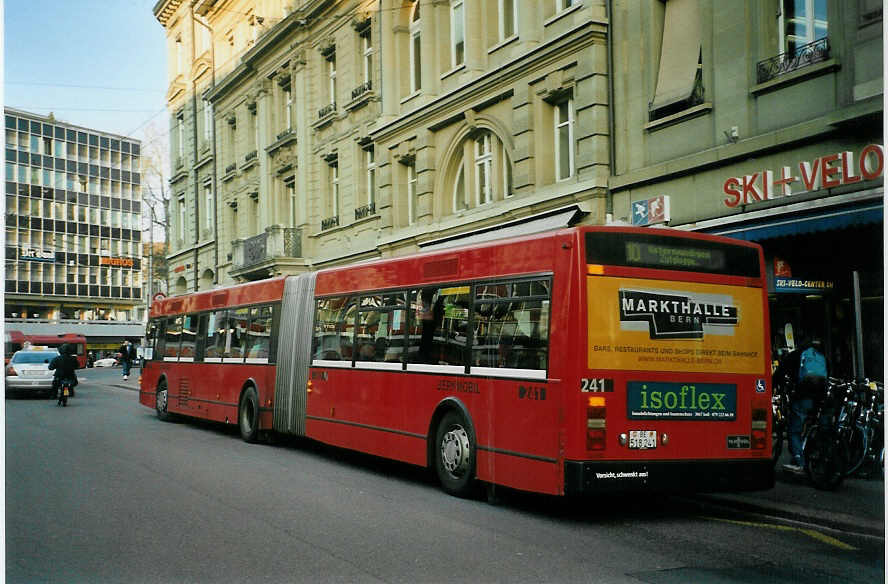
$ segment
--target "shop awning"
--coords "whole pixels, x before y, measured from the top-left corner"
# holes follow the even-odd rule
[[[576,204],[569,207],[543,213],[526,218],[483,229],[419,244],[422,250],[434,250],[474,244],[503,238],[542,232],[567,227],[572,225],[585,214]]]
[[[710,233],[751,241],[759,241],[773,238],[818,232],[883,222],[883,204],[880,199],[859,206],[826,209],[816,213],[804,215],[783,215],[779,217],[714,228],[706,231]]]

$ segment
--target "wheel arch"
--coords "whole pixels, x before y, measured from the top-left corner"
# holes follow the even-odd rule
[[[466,422],[468,432],[473,443],[477,450],[477,438],[472,417],[467,407],[462,401],[455,397],[446,397],[438,403],[430,420],[427,432],[426,467],[433,468],[435,457],[435,438],[437,428],[443,418],[448,412],[455,411],[460,413]]]

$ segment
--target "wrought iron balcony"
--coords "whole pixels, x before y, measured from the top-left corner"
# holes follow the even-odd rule
[[[322,119],[336,111],[336,103],[334,102],[325,106],[318,111],[318,119]]]
[[[261,262],[265,260],[267,256],[268,238],[268,233],[266,232],[246,239],[243,243],[243,266],[250,266]]]
[[[299,258],[302,254],[302,229],[273,225],[266,228],[264,232],[249,238],[233,241],[231,257],[233,271],[246,273],[260,268],[264,269],[271,265],[294,258]]]
[[[244,158],[245,163],[249,163],[250,161],[254,160],[258,157],[258,153],[256,149],[252,151],[247,153]]]
[[[785,53],[757,62],[757,82],[762,83],[813,64],[825,61],[830,58],[830,46],[828,36],[802,46],[791,52]]]
[[[355,220],[363,219],[372,215],[376,214],[375,202],[355,209]]]
[[[339,215],[324,219],[323,219],[321,223],[321,230],[327,230],[339,226]]]
[[[288,128],[283,131],[277,134],[276,139],[276,140],[280,140],[292,133],[292,128]]]
[[[372,82],[373,81],[369,80],[364,83],[353,89],[351,93],[351,97],[353,100],[368,92],[372,91]]]
[[[237,166],[236,162],[231,164],[227,165],[225,169],[225,174],[228,174],[235,171],[237,167]]]

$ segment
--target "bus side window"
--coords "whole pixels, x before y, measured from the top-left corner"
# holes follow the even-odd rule
[[[165,333],[164,358],[174,360],[178,359],[181,336],[182,316],[168,317],[166,322]]]
[[[410,327],[408,357],[410,362],[427,364],[464,366],[466,361],[466,337],[469,309],[470,287],[466,285],[441,288],[426,288],[412,292],[410,311],[412,319]]]
[[[272,306],[252,307],[249,329],[247,333],[247,350],[246,357],[249,359],[269,359],[269,354],[272,318]]]
[[[229,344],[227,353],[225,356],[229,361],[234,360],[243,360],[246,352],[247,334],[249,327],[249,321],[250,309],[245,307],[233,310],[229,312]]]
[[[193,359],[195,355],[195,348],[197,333],[197,315],[190,314],[183,317],[182,338],[179,355],[181,358]]]
[[[472,352],[472,365],[482,367],[546,370],[548,361],[548,324],[550,300],[548,279],[480,285],[476,287],[474,333]]]
[[[313,341],[313,358],[320,360],[340,360],[351,361],[353,357],[353,338],[355,323],[356,304],[354,298],[346,296],[340,297],[318,299],[316,307],[315,327]]]
[[[195,353],[194,360],[201,363],[204,359],[206,351],[207,335],[210,317],[210,313],[205,313],[198,316],[197,330],[195,342]]]
[[[404,324],[406,314],[404,293],[368,296],[361,299],[361,307],[358,313],[356,328],[356,337],[357,349],[355,361],[389,362],[400,362],[403,348]]]
[[[154,319],[152,326],[152,343],[151,360],[162,360],[165,349],[165,319]]]
[[[223,358],[225,349],[227,333],[227,310],[220,310],[210,314],[208,320],[206,333],[206,338],[205,359],[210,359],[217,360]]]

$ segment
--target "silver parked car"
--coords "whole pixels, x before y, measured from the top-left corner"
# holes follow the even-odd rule
[[[49,363],[60,354],[57,349],[45,347],[32,347],[15,352],[7,365],[5,373],[5,383],[7,395],[14,392],[25,393],[42,393],[48,396],[53,397],[53,381],[54,371],[48,369]]]

